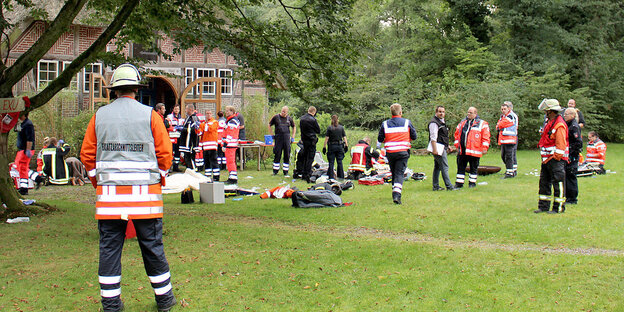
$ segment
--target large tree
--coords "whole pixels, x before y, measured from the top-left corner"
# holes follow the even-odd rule
[[[156,52],[165,57],[171,56],[158,48],[157,40],[165,37],[174,38],[176,43],[173,55],[194,46],[202,46],[206,52],[216,48],[236,58],[244,78],[263,80],[270,86],[279,78],[293,93],[303,97],[310,90],[329,87],[340,92],[346,90],[346,81],[337,77],[346,76],[350,65],[356,58],[361,41],[350,32],[349,17],[353,1],[347,0],[221,0],[217,1],[193,0],[152,0],[148,1],[130,0],[67,0],[36,43],[10,66],[5,63],[6,59],[0,57],[0,98],[13,97],[12,87],[33,68],[71,24],[79,13],[86,15],[89,22],[105,26],[105,30],[93,44],[73,61],[61,74],[39,93],[30,98],[31,104],[27,112],[45,105],[52,97],[69,84],[72,78],[87,64],[97,59],[106,60],[113,65],[126,61],[118,51],[104,53],[104,48],[113,38],[120,48],[131,42],[139,43],[152,48]],[[8,209],[0,208],[0,218],[20,213],[33,213],[52,208],[44,204],[23,206],[9,176],[7,144],[9,133],[0,135],[0,201],[7,205]],[[5,18],[6,13],[17,8],[30,10],[38,16],[45,16],[45,12],[30,0],[3,0],[0,12],[0,29],[5,39],[15,25]],[[9,40],[3,40],[7,52],[11,50]],[[339,94],[331,93],[326,97],[332,97]]]

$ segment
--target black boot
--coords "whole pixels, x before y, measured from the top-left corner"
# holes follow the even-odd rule
[[[18,192],[22,195],[28,195],[28,188],[19,188]]]
[[[44,181],[43,177],[40,175],[39,174],[35,180],[36,185],[35,186],[35,190],[39,190],[41,186]]]
[[[402,204],[401,199],[401,193],[397,192],[392,192],[393,202],[396,204],[400,205]]]

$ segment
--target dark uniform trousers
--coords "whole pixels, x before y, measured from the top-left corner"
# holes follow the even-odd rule
[[[342,143],[331,143],[328,145],[327,158],[329,163],[328,172],[328,177],[331,179],[335,179],[334,172],[334,161],[336,161],[337,175],[338,178],[343,179],[344,177],[343,160],[345,156],[344,153],[344,148]]]
[[[290,134],[284,135],[276,135],[275,138],[274,147],[273,151],[275,156],[273,162],[273,172],[274,174],[278,173],[279,169],[280,159],[281,161],[283,153],[283,157],[282,168],[284,175],[287,175],[289,170],[290,158],[291,147],[290,140]]]
[[[316,144],[319,139],[313,140],[303,140],[303,166],[302,179],[309,179],[311,175],[312,171],[312,164],[313,164],[316,151]]]
[[[552,159],[546,163],[541,165],[541,168],[539,184],[539,197],[538,208],[543,211],[548,211],[552,200],[551,195],[554,197],[554,201],[552,205],[552,210],[558,212],[565,212],[565,189],[564,185],[565,175],[565,165],[566,161]]]
[[[456,160],[457,166],[456,187],[463,187],[465,180],[466,167],[470,163],[469,181],[469,185],[474,186],[476,185],[478,174],[478,167],[480,162],[480,158],[478,157],[467,155],[458,155]]]
[[[121,256],[126,234],[127,220],[99,220],[98,225],[100,236],[100,258],[98,271],[104,311],[119,311],[121,307]],[[164,253],[162,238],[162,218],[154,219],[137,219],[133,220],[144,263],[145,269],[155,293],[156,302],[158,306],[167,306],[175,299],[171,287],[169,266]]]
[[[516,159],[515,154],[516,156],[517,144],[501,144],[501,158],[505,165],[506,169],[506,174],[512,174],[514,170],[514,165],[515,163],[517,168],[517,166]]]
[[[573,155],[571,154],[569,158],[569,163],[565,164],[565,190],[566,202],[575,203],[577,202],[578,192],[578,187],[577,176],[579,155]]]
[[[220,170],[218,161],[217,150],[204,150],[203,152],[205,171],[204,171],[206,176],[212,176],[214,181],[220,181]]]
[[[177,143],[172,143],[173,159],[173,167],[177,169],[178,166],[180,162],[180,157],[179,144]]]
[[[402,185],[404,180],[404,176],[408,161],[410,155],[408,151],[403,151],[399,152],[387,153],[387,156],[392,176],[392,192],[402,193]]]

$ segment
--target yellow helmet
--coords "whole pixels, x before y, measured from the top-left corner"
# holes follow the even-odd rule
[[[130,64],[122,64],[114,70],[111,80],[111,85],[109,88],[114,90],[123,87],[141,87],[145,85],[140,84],[141,76],[139,72],[136,67]]]
[[[543,110],[547,111],[550,110],[557,111],[561,111],[562,109],[560,105],[558,100],[554,99],[548,99],[546,98],[539,104],[538,109],[543,111]]]

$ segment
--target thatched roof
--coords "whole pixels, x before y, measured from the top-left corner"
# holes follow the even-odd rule
[[[14,3],[14,8],[10,11],[4,11],[4,15],[5,19],[11,23],[15,24],[19,24],[24,22],[28,22],[32,21],[33,17],[31,13],[33,8],[26,8],[20,5]],[[32,1],[36,9],[43,9],[48,15],[48,20],[54,20],[65,3],[65,1],[61,0],[32,0]],[[86,9],[83,9],[74,22],[74,24],[81,24],[80,21],[86,18],[88,13]]]

